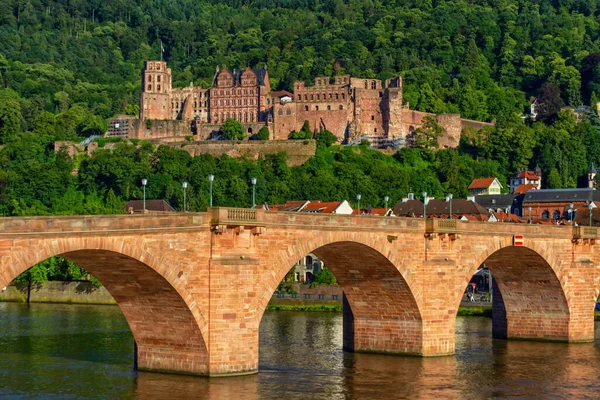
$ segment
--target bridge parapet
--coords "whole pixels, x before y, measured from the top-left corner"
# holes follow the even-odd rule
[[[578,244],[581,240],[585,243],[589,241],[590,244],[595,244],[597,237],[597,228],[589,226],[574,226],[572,233],[573,237],[572,242]]]
[[[426,229],[425,236],[431,240],[435,234],[442,235],[448,234],[451,240],[456,240],[461,232],[458,228],[458,221],[454,219],[443,219],[434,218],[426,220]]]
[[[251,228],[254,234],[262,234],[265,228],[264,215],[264,210],[257,209],[237,208],[229,208],[217,207],[208,210],[211,216],[211,222],[210,222],[212,229],[215,233],[225,233],[228,227],[241,231],[245,228]]]

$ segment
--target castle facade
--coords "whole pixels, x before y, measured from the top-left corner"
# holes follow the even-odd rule
[[[477,128],[492,124],[461,119],[459,114],[435,115],[411,110],[403,102],[401,77],[385,80],[356,78],[349,75],[336,76],[333,80],[329,77],[316,77],[314,85],[308,86],[303,82],[294,82],[293,93],[285,91],[272,91],[267,68],[238,70],[217,69],[210,88],[206,89],[190,86],[183,88],[173,88],[171,72],[165,61],[146,61],[142,76],[142,92],[140,100],[140,117],[138,122],[119,120],[120,130],[111,125],[112,132],[127,132],[127,137],[149,139],[194,135],[195,140],[206,140],[216,133],[223,122],[229,118],[237,119],[250,135],[265,125],[269,130],[271,140],[286,140],[291,131],[299,131],[307,120],[313,130],[327,129],[335,135],[340,142],[355,142],[363,138],[402,141],[421,125],[424,116],[433,115],[444,129],[445,135],[440,141],[441,147],[457,147],[462,129],[469,124]]]

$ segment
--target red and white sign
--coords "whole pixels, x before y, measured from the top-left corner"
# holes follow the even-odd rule
[[[513,238],[513,245],[516,246],[524,246],[524,236],[522,235],[514,235]]]

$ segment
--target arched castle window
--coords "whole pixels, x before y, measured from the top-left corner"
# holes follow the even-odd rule
[[[311,94],[310,99],[313,100],[314,100],[314,95]]]
[[[281,109],[278,110],[278,115],[283,115],[283,110]]]
[[[288,108],[286,111],[286,115],[291,115],[291,109]]]
[[[549,212],[548,210],[544,210],[541,215],[541,219],[544,220],[548,220],[550,215],[549,216]]]
[[[331,106],[329,105],[327,105],[327,110],[331,110]]]
[[[341,110],[343,110],[343,105],[340,105],[339,108]]]
[[[375,116],[373,114],[371,117],[372,122],[373,121],[375,120]]]
[[[305,111],[309,111],[309,106],[305,106]]]
[[[318,94],[317,93],[316,98],[317,101],[320,100],[320,95]]]
[[[335,99],[338,100],[339,100],[339,95],[337,92],[335,95]]]
[[[150,91],[152,90],[152,85],[148,85],[147,90]]]
[[[315,106],[315,110],[318,111],[319,110],[319,106],[317,106],[319,105]]]
[[[560,217],[560,211],[556,210],[553,213],[553,217],[551,217],[555,220],[558,220]]]

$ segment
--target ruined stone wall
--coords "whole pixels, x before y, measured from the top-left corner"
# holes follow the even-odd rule
[[[353,92],[354,102],[354,118],[357,122],[357,128],[361,135],[365,135],[380,136],[384,134],[384,128],[383,123],[384,117],[383,108],[383,90],[376,90],[357,88]],[[365,80],[367,83],[373,80]],[[382,82],[378,81],[380,87]]]
[[[300,128],[297,127],[299,125],[296,113],[297,108],[295,103],[291,102],[280,104],[275,103],[273,106],[273,121],[272,128],[273,134],[271,139],[276,140],[285,140],[289,137],[290,132],[294,130],[298,131],[302,126],[303,120],[300,124]]]
[[[462,130],[462,126],[460,116],[459,114],[438,114],[437,117],[437,121],[444,129],[444,136],[438,139],[438,141],[440,148],[454,148],[458,147]]]
[[[316,142],[311,140],[285,141],[280,141],[270,140],[268,141],[247,141],[243,142],[225,141],[214,141],[185,143],[181,148],[187,151],[193,156],[197,156],[203,154],[210,154],[218,157],[224,154],[233,157],[246,157],[254,160],[263,158],[268,154],[275,154],[281,152],[286,152],[288,156],[288,165],[301,165],[313,156],[316,150]]]
[[[181,137],[192,136],[190,121],[174,120],[152,120],[150,130],[146,126],[146,122],[141,120],[134,120],[132,123],[132,128],[128,137],[129,138],[148,140],[172,137]]]
[[[388,88],[384,93],[384,100],[382,105],[383,127],[388,138],[405,137],[406,135],[403,125],[403,103],[402,88],[392,87],[394,88]]]

